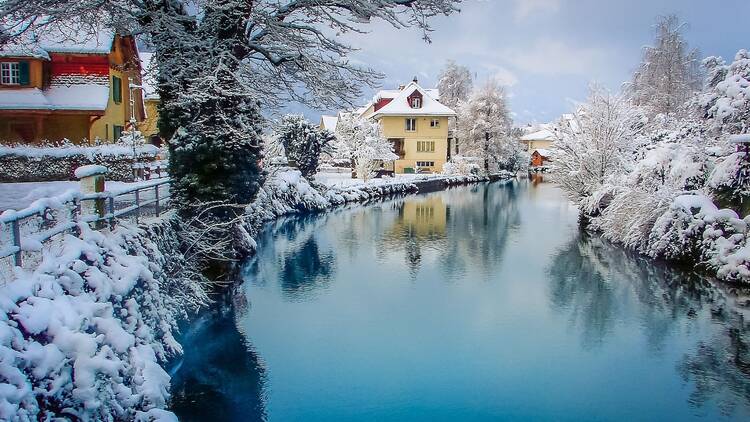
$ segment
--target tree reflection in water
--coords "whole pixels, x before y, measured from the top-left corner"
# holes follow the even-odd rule
[[[653,353],[660,353],[667,337],[675,330],[697,330],[701,321],[708,321],[721,328],[710,331],[710,339],[700,338],[678,364],[676,369],[685,382],[692,382],[693,388],[689,402],[698,408],[713,399],[724,413],[730,414],[738,404],[750,405],[750,353],[748,327],[745,315],[748,311],[748,289],[735,287],[713,282],[693,274],[679,271],[664,264],[651,262],[622,249],[608,244],[599,238],[582,234],[556,254],[549,269],[551,283],[549,294],[553,309],[568,316],[570,321],[582,334],[582,342],[585,347],[594,348],[603,345],[618,322],[629,315],[639,315],[644,334]],[[632,306],[638,307],[637,312],[632,312]]]
[[[184,349],[184,354],[173,371],[170,410],[176,413],[181,421],[262,421],[266,420],[265,400],[265,368],[253,348],[246,343],[245,337],[236,328],[234,310],[228,303],[213,308],[200,317],[183,336],[180,341]],[[241,304],[235,304],[235,309],[241,309]],[[231,296],[226,295],[226,301]]]

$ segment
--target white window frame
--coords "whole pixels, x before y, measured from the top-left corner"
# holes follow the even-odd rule
[[[405,131],[410,132],[416,132],[417,119],[415,118],[406,118],[405,121]]]
[[[415,98],[412,98],[411,107],[415,109],[421,108],[421,98],[417,97],[413,97]]]
[[[434,161],[417,161],[416,164],[417,167],[434,167],[435,163]]]
[[[2,62],[0,65],[0,84],[5,85],[20,85],[20,62]]]
[[[433,128],[439,128],[440,126],[440,120],[438,119],[431,119],[431,121],[430,126]]]

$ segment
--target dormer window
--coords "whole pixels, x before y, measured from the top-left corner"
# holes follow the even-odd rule
[[[415,97],[411,99],[411,107],[415,109],[421,108],[421,98],[417,97]]]
[[[423,98],[422,94],[419,90],[415,89],[407,98],[407,103],[410,107],[414,109],[418,109],[422,107],[423,103]]]
[[[0,65],[0,82],[4,85],[20,85],[20,71],[18,62],[2,62]]]

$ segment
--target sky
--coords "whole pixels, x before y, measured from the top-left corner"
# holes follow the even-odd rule
[[[393,89],[417,76],[421,85],[428,88],[436,86],[438,75],[446,60],[451,59],[470,68],[475,77],[475,85],[479,85],[489,78],[496,78],[506,86],[516,125],[547,122],[570,110],[576,102],[584,100],[591,82],[596,82],[616,91],[630,76],[640,61],[643,47],[651,43],[654,36],[654,23],[659,15],[676,14],[688,25],[685,32],[689,45],[699,49],[701,57],[719,55],[730,61],[739,49],[750,49],[750,0],[466,0],[460,5],[461,13],[432,20],[431,44],[426,44],[417,29],[396,30],[380,21],[368,25],[369,33],[363,35],[355,34],[345,36],[351,44],[360,50],[351,57],[383,73],[383,88]],[[322,111],[293,107],[305,113],[310,120],[317,121]],[[367,89],[360,103],[366,103],[375,92]],[[327,110],[324,114],[335,114],[335,110]]]

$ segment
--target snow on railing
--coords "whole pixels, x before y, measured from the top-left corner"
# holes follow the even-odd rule
[[[134,219],[136,223],[144,216],[160,216],[169,206],[169,193],[170,181],[167,177],[138,183],[134,186],[117,190],[89,193],[72,190],[58,196],[36,200],[26,208],[19,210],[7,210],[0,214],[0,261],[12,257],[13,266],[23,267],[23,252],[41,252],[44,243],[65,232],[75,232],[79,224],[86,223],[98,228],[114,227],[120,218]],[[84,212],[88,209],[93,212]]]

